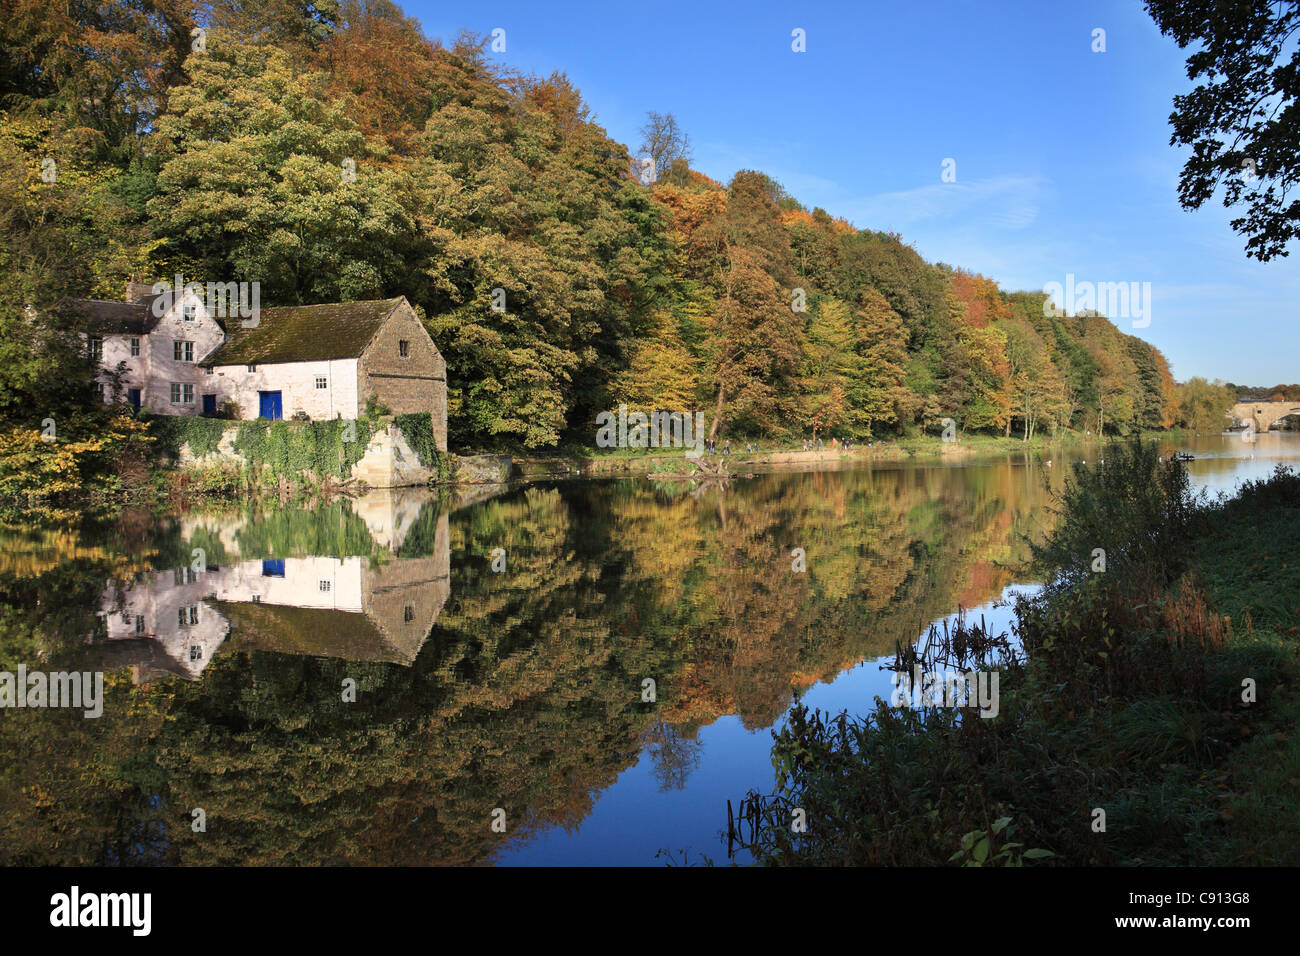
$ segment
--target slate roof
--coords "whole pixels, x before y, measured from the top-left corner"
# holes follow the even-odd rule
[[[154,315],[148,303],[133,304],[103,300],[81,299],[69,299],[64,305],[77,316],[77,328],[89,333],[108,334],[145,335],[157,325],[159,318]]]
[[[232,623],[232,637],[225,642],[225,650],[258,649],[290,654],[364,662],[377,662],[409,665],[414,662],[431,626],[427,624],[412,630],[417,644],[413,647],[391,640],[379,623],[364,613],[338,610],[255,603],[212,601],[213,605]]]
[[[202,366],[279,363],[351,358],[359,357],[388,318],[406,300],[400,296],[392,299],[304,306],[262,308],[257,328],[244,328],[242,320],[228,320],[226,340],[219,348],[200,362]]]

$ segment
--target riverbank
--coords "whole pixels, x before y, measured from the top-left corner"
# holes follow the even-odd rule
[[[1294,733],[1300,710],[1300,479],[1288,471],[1242,486],[1235,498],[1220,503],[1194,499],[1181,466],[1159,461],[1153,446],[1108,449],[1107,464],[1067,486],[1061,523],[1039,555],[1055,562],[1061,577],[1038,597],[1018,601],[1011,645],[973,625],[934,643],[964,652],[961,669],[995,670],[1001,678],[996,718],[951,707],[904,709],[881,700],[867,717],[821,715],[796,707],[773,747],[779,790],[772,796],[751,794],[745,806],[754,819],[775,821],[793,805],[807,813],[808,833],[793,836],[787,827],[761,827],[751,846],[760,862],[795,864],[1293,865],[1300,861],[1300,739]],[[918,662],[904,653],[898,663],[905,674]]]
[[[1071,433],[1056,440],[1036,438],[1027,442],[1015,437],[972,435],[949,441],[930,435],[860,444],[849,449],[823,441],[822,449],[804,450],[801,444],[756,443],[755,451],[748,451],[746,441],[733,442],[730,454],[710,453],[702,457],[712,460],[724,458],[731,473],[776,466],[823,467],[850,467],[863,463],[923,460],[972,462],[1015,454],[1038,454],[1050,458],[1053,449],[1068,449],[1096,444],[1096,439]],[[680,449],[623,449],[576,449],[557,456],[526,456],[514,458],[514,476],[523,480],[562,476],[603,477],[625,475],[650,475],[682,464],[686,454]]]

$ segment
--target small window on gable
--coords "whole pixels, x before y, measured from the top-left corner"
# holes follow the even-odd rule
[[[103,346],[103,339],[99,336],[90,336],[89,341],[90,355],[93,360],[98,361],[102,358]]]
[[[130,355],[137,358],[140,354],[140,339],[133,336],[130,340]]]
[[[405,605],[403,613],[404,618],[404,622],[409,622],[413,621],[415,616],[414,611],[414,607],[411,605]]]
[[[183,317],[185,321],[192,321],[196,318],[197,306],[192,300],[186,302],[183,307]]]
[[[409,340],[399,340],[398,347],[399,345],[399,357],[409,357]]]
[[[318,389],[323,389],[327,388],[327,378],[323,376],[317,376],[315,379],[315,387]]]
[[[328,580],[319,580],[319,592],[327,592],[331,591],[331,582]]]

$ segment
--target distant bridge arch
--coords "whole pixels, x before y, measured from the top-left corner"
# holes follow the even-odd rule
[[[1231,413],[1236,423],[1242,426],[1253,421],[1257,432],[1267,431],[1275,422],[1292,415],[1300,416],[1300,402],[1265,402],[1239,402],[1233,406]]]

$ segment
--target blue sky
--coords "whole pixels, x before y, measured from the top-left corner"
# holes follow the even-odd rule
[[[1084,2],[1049,0],[914,0],[902,3],[732,3],[407,0],[402,6],[434,37],[450,42],[459,30],[505,29],[507,50],[496,57],[527,73],[566,72],[612,137],[635,149],[646,111],[673,112],[691,137],[694,167],[723,182],[743,167],[766,171],[809,208],[820,206],[860,227],[896,231],[926,258],[990,275],[1007,289],[1042,289],[1048,282],[1151,282],[1151,325],[1116,324],[1160,347],[1180,381],[1195,375],[1263,386],[1300,380],[1300,258],[1249,261],[1218,200],[1194,213],[1180,209],[1176,191],[1184,153],[1169,144],[1172,97],[1189,89],[1182,52],[1156,29],[1139,0]],[[807,52],[791,52],[791,30],[805,30]],[[941,182],[942,163],[955,159],[956,182]],[[1106,52],[1092,52],[1095,28],[1105,29]]]

